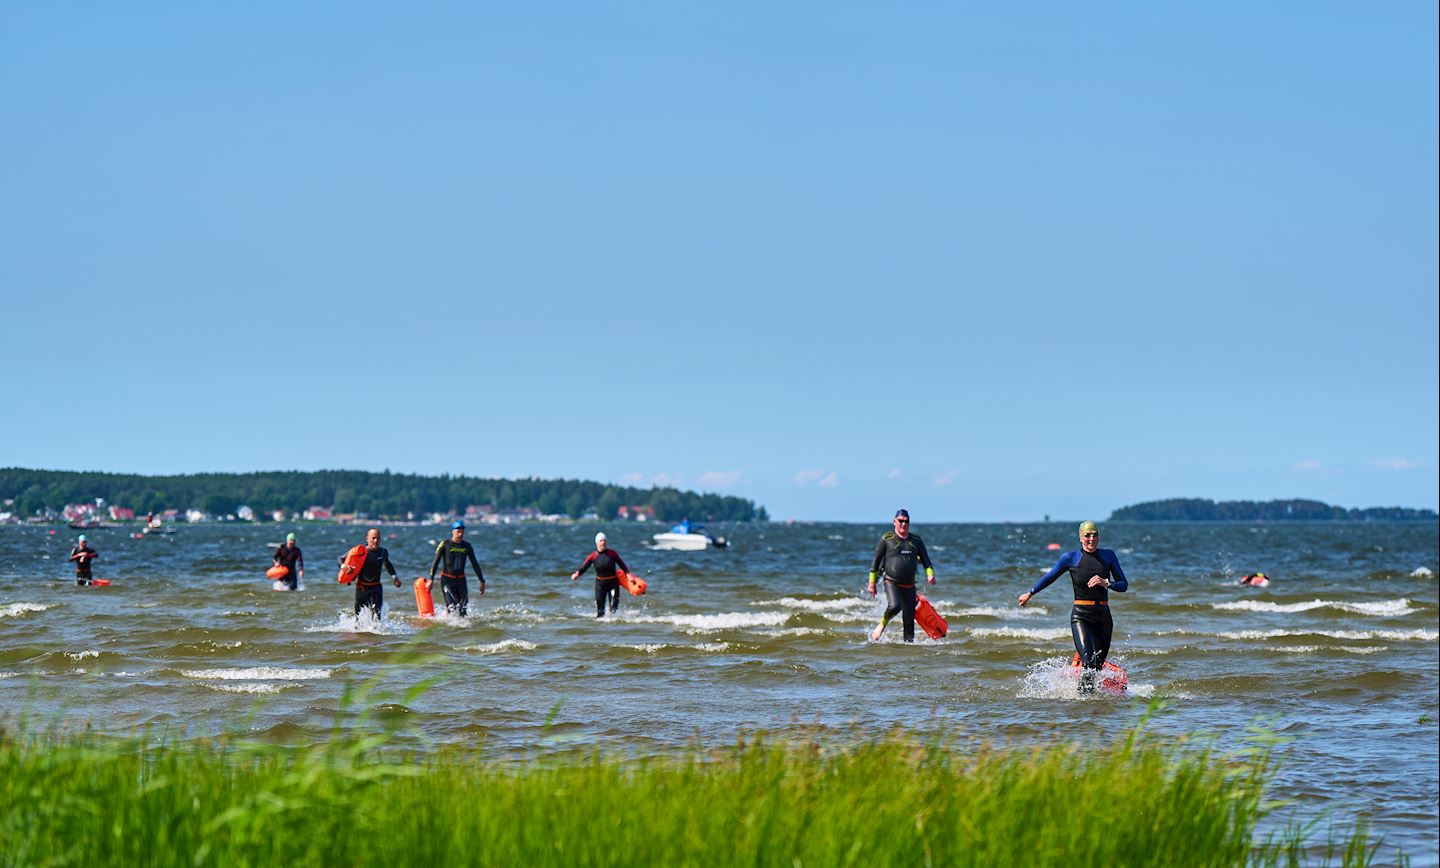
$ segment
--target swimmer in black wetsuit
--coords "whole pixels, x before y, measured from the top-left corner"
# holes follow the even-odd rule
[[[290,590],[297,590],[299,580],[303,579],[304,565],[301,550],[296,543],[296,535],[292,532],[287,534],[285,543],[277,547],[272,557],[275,566],[284,566],[288,572],[280,581],[284,581]]]
[[[446,609],[465,618],[468,614],[468,589],[465,570],[467,560],[474,567],[478,581],[478,591],[481,596],[485,593],[486,581],[471,544],[464,541],[465,523],[457,520],[452,526],[451,540],[442,541],[437,547],[426,586],[427,590],[432,589],[437,570],[439,568]]]
[[[935,585],[934,571],[923,541],[909,532],[909,515],[907,510],[899,509],[893,518],[894,531],[885,533],[877,546],[869,574],[867,591],[872,596],[876,595],[877,572],[883,575],[887,600],[887,607],[878,625],[870,635],[872,641],[879,641],[889,621],[898,613],[903,613],[903,638],[905,642],[914,642],[914,617],[917,600],[915,577],[918,564],[923,566],[929,584]]]
[[[401,584],[386,549],[380,546],[380,532],[376,527],[367,531],[366,544],[368,550],[365,562],[356,580],[355,603],[354,614],[358,616],[363,608],[369,609],[375,618],[380,619],[383,602],[383,588],[381,578],[382,567],[387,571],[393,580],[394,586],[398,588]]]
[[[1070,621],[1074,646],[1080,657],[1082,669],[1081,691],[1093,691],[1096,673],[1103,668],[1111,644],[1113,623],[1108,603],[1108,591],[1125,592],[1129,587],[1114,550],[1098,548],[1098,527],[1094,522],[1086,521],[1079,526],[1080,550],[1065,553],[1053,568],[1028,591],[1019,596],[1018,603],[1022,608],[1037,593],[1054,582],[1061,573],[1069,571],[1072,579],[1074,602]]]
[[[85,534],[78,537],[77,544],[72,550],[69,560],[75,563],[76,586],[88,585],[92,582],[91,566],[94,559],[98,558],[98,553],[87,544]]]
[[[603,617],[607,601],[612,614],[617,611],[619,600],[619,582],[616,568],[629,572],[630,570],[618,553],[608,547],[606,535],[601,531],[595,536],[596,551],[591,552],[571,576],[572,581],[577,580],[593,563],[596,574],[595,597],[598,618]]]

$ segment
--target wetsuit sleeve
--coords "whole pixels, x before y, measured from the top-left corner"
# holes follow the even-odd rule
[[[442,559],[445,546],[445,542],[441,541],[437,546],[434,559],[429,572],[429,578],[433,581],[440,563]]]
[[[467,541],[466,546],[466,550],[469,560],[475,571],[479,582],[484,583],[485,581],[481,567],[475,555],[473,547]]]
[[[619,567],[627,573],[631,572],[630,569],[621,556],[616,552],[612,550],[611,553]]]
[[[880,566],[884,558],[886,549],[886,541],[883,537],[877,545],[870,569],[868,579],[871,584],[875,583]]]
[[[272,556],[272,560],[275,564],[279,565],[281,558],[281,553],[283,549],[283,545],[276,549]]]
[[[1074,566],[1075,557],[1077,553],[1072,551],[1062,555],[1055,566],[1033,586],[1030,592],[1032,596],[1036,594],[1054,582],[1058,576],[1070,569]]]
[[[1124,592],[1128,589],[1128,582],[1121,568],[1117,557],[1113,550],[1104,550],[1105,561],[1112,574],[1109,590]]]
[[[584,574],[594,562],[598,555],[598,551],[589,554],[575,572],[579,574]]]
[[[396,571],[388,555],[388,549],[381,549],[382,555],[382,563],[385,568],[391,577],[396,577]]]
[[[934,570],[928,552],[923,541],[918,536],[915,540],[917,544],[918,552],[918,557],[924,569],[927,578],[933,578]]]
[[[299,569],[304,569],[303,554],[297,546],[296,555],[296,564]]]

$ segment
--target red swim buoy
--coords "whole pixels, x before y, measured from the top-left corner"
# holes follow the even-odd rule
[[[948,623],[938,613],[928,599],[922,594],[917,594],[917,603],[915,611],[915,622],[919,624],[929,638],[933,640],[944,638],[948,632]]]
[[[646,581],[635,575],[629,573],[622,569],[617,569],[617,578],[621,586],[625,588],[629,593],[635,596],[645,595],[649,584]]]
[[[367,545],[358,545],[347,552],[337,577],[338,583],[349,584],[355,581],[364,565],[368,551]]]
[[[434,615],[434,606],[432,593],[426,586],[427,579],[423,577],[417,577],[414,582],[414,591],[419,617],[430,617]]]
[[[1047,544],[1046,549],[1050,551],[1057,551],[1062,548],[1060,544],[1052,542],[1052,543]]]

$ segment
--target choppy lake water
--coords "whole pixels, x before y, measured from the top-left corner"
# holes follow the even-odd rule
[[[1287,738],[1273,795],[1295,801],[1285,816],[1351,818],[1363,811],[1389,847],[1402,844],[1419,865],[1437,863],[1438,741],[1440,528],[1426,523],[1243,525],[1114,523],[1105,527],[1101,544],[1118,551],[1132,590],[1112,596],[1116,636],[1111,657],[1129,670],[1130,695],[1080,697],[1069,680],[1068,578],[1063,577],[1021,611],[1014,598],[1056,561],[1047,543],[1076,547],[1071,525],[915,525],[935,560],[939,586],[927,592],[951,626],[948,639],[905,646],[894,623],[881,644],[866,639],[883,606],[861,592],[881,524],[747,525],[711,529],[732,538],[732,547],[690,554],[648,549],[652,525],[605,525],[610,542],[651,585],[645,598],[624,596],[618,617],[595,620],[592,580],[567,580],[587,551],[596,525],[471,527],[490,588],[479,598],[471,581],[471,618],[419,621],[408,581],[427,570],[442,527],[384,527],[385,541],[406,585],[386,588],[389,615],[380,625],[351,618],[354,591],[335,582],[334,558],[363,537],[363,528],[298,527],[309,570],[299,593],[273,593],[262,576],[285,525],[180,526],[174,537],[135,539],[126,529],[89,531],[108,588],[76,588],[66,561],[74,531],[0,526],[0,701],[6,718],[127,733],[141,727],[194,735],[241,729],[284,742],[326,738],[335,724],[364,728],[404,720],[408,739],[483,741],[498,752],[612,743],[636,752],[665,751],[691,742],[730,743],[741,732],[829,731],[839,740],[900,729],[1039,746],[1068,738],[1102,745],[1138,722],[1153,697],[1167,702],[1148,729],[1235,742],[1257,723]],[[364,717],[342,703],[345,686],[367,684],[388,695],[380,714]],[[1259,569],[1275,579],[1267,590],[1238,587],[1236,578]],[[429,674],[442,676],[427,692],[405,699],[404,690]],[[1123,809],[1124,793],[1097,795]]]

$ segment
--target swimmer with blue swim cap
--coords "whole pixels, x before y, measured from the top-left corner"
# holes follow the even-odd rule
[[[438,569],[441,580],[443,594],[447,611],[455,613],[462,617],[468,617],[468,588],[465,569],[467,562],[472,565],[477,576],[479,595],[485,594],[486,581],[471,544],[464,540],[465,524],[463,520],[457,520],[452,523],[451,539],[440,542],[437,547],[426,585],[427,591],[432,588]]]

